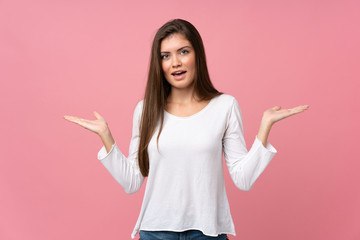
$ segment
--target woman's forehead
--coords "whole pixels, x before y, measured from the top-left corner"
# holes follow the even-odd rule
[[[191,43],[190,42],[183,34],[179,33],[175,33],[168,36],[162,40],[160,46],[160,50],[161,52],[165,51],[169,52],[171,51],[175,51],[182,47],[187,46],[192,47]]]

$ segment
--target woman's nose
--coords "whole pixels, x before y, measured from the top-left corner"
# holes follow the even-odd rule
[[[181,66],[181,62],[179,58],[176,56],[174,57],[173,58],[173,62],[172,63],[173,67],[176,67]]]

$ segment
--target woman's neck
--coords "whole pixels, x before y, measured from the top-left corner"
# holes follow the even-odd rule
[[[168,103],[185,104],[183,105],[189,104],[193,102],[198,102],[198,96],[196,96],[196,95],[193,88],[191,89],[180,89],[172,88],[168,97],[167,100]]]

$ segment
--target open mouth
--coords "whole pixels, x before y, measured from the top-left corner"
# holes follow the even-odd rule
[[[177,76],[181,75],[187,72],[185,71],[177,71],[179,72],[175,72],[170,75]]]

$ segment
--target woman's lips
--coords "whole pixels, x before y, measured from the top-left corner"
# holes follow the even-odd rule
[[[182,72],[184,73],[178,74],[173,75],[173,77],[177,80],[183,80],[181,79],[185,78],[186,72]]]
[[[172,73],[173,77],[177,80],[181,80],[185,77],[186,73],[186,71],[182,71],[180,74],[176,74]]]

